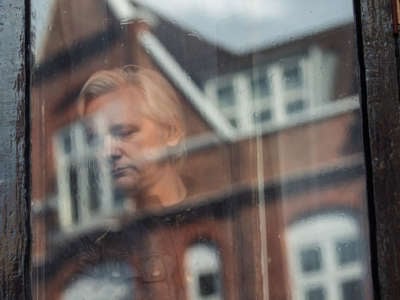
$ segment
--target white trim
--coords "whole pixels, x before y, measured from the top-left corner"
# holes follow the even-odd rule
[[[162,69],[176,85],[203,117],[223,140],[235,141],[253,136],[257,134],[254,130],[255,126],[249,127],[248,123],[244,130],[241,128],[236,130],[229,122],[227,117],[219,110],[215,102],[210,100],[197,86],[153,34],[149,32],[141,32],[138,37],[139,40],[142,45],[158,63]],[[271,121],[261,125],[256,124],[262,134],[269,133],[335,116],[345,112],[359,108],[358,96],[352,96],[332,101],[327,101],[323,95],[317,95],[325,99],[302,99],[308,102],[308,108],[301,112],[287,116],[283,109],[282,103],[275,103],[271,109],[272,116]],[[320,50],[314,47],[310,49],[309,57],[303,57],[302,60],[306,60],[306,66],[302,67],[303,82],[302,91],[307,94],[308,92],[306,87],[311,84],[313,90],[315,88],[311,81],[309,69],[314,62],[314,58],[318,62],[323,54]],[[283,90],[278,87],[282,87],[282,68],[275,64],[271,64],[268,72],[272,72],[271,78],[276,80],[271,84],[272,94],[271,98],[281,102],[285,96]],[[219,81],[228,78],[234,79],[239,74],[231,74],[213,79]],[[205,88],[206,92],[216,92],[215,85],[206,84]],[[330,62],[327,68],[331,68],[335,58],[330,54],[326,54],[330,57]],[[328,82],[325,88],[330,90],[332,82]],[[237,121],[239,125],[243,122],[243,115]],[[319,105],[313,105],[317,100]],[[240,99],[235,99],[239,102]]]
[[[361,252],[357,260],[345,265],[339,265],[337,260],[336,243],[339,241],[353,241],[360,242],[361,238],[359,225],[351,215],[345,216],[338,213],[327,213],[329,214],[316,215],[291,225],[287,230],[287,248],[289,263],[290,276],[292,287],[293,298],[297,300],[304,300],[305,292],[311,288],[321,287],[325,289],[325,299],[329,300],[340,299],[341,284],[346,281],[353,280],[363,281],[363,265],[366,261],[362,259]],[[305,249],[314,249],[318,247],[320,249],[321,257],[321,265],[319,270],[304,272],[302,269],[300,252]]]
[[[187,299],[194,300],[219,300],[224,298],[222,296],[223,292],[222,285],[221,258],[217,248],[215,246],[202,243],[196,243],[187,249],[184,257],[184,261],[187,285]],[[211,295],[201,295],[200,292],[199,280],[201,275],[205,275],[208,274],[215,276],[214,280],[217,280],[215,293]]]
[[[69,178],[66,173],[66,169],[69,161],[63,149],[61,138],[58,134],[54,139],[54,149],[56,156],[56,162],[57,184],[57,197],[58,213],[61,227],[67,227],[74,222],[72,222],[72,209],[70,193],[69,188]]]
[[[236,107],[234,107],[236,114],[238,122],[237,123],[239,128],[245,132],[250,132],[254,130],[254,123],[251,118],[252,118],[252,110],[251,108],[252,102],[248,100],[252,98],[248,84],[249,82],[244,74],[241,73],[233,78],[233,86],[235,93],[236,103]]]
[[[117,19],[119,20],[121,24],[127,24],[138,20],[142,20],[154,27],[157,23],[157,17],[147,9],[138,7],[130,0],[105,0]]]
[[[54,17],[56,10],[56,5],[58,1],[52,0],[47,0],[47,2],[43,1],[33,1],[31,9],[31,13],[36,15],[36,17],[32,17],[32,27],[34,30],[35,37],[32,44],[35,57],[36,64],[40,64],[46,59],[45,52],[45,47],[49,39],[52,32],[53,22]],[[45,11],[45,16],[41,18],[39,17],[38,10]],[[40,6],[41,2],[47,4],[47,7]]]
[[[84,125],[80,122],[76,122],[65,128],[60,130],[54,139],[54,144],[56,156],[56,161],[58,192],[57,201],[60,223],[63,231],[69,231],[76,230],[77,227],[84,227],[89,226],[99,220],[113,215],[124,208],[115,205],[115,202],[109,166],[99,153],[97,148],[88,144],[84,130]],[[90,188],[88,178],[88,164],[93,161],[97,163],[99,174],[98,207],[95,211],[90,209]],[[71,194],[70,177],[70,170],[72,166],[76,169],[77,191],[76,200],[78,215],[78,220],[73,219],[73,195]],[[71,148],[70,152],[66,153],[64,147],[62,136],[69,135],[71,138]],[[101,120],[96,120],[97,130],[104,131]]]
[[[137,18],[137,11],[134,7],[130,2],[129,0],[107,0],[107,3],[116,17],[122,22],[130,20],[133,20]]]
[[[358,109],[360,108],[359,101],[359,97],[356,95],[333,101],[329,103],[323,104],[318,107],[315,107],[301,113],[294,115],[290,118],[286,118],[286,120],[279,122],[272,122],[260,126],[262,134],[272,133],[293,127],[295,127],[309,123],[316,122],[328,118],[343,114],[344,113]],[[256,132],[250,133],[241,132],[236,136],[236,140],[248,138],[257,134]]]
[[[199,112],[202,116],[207,121],[220,137],[231,141],[235,135],[235,132],[233,128],[227,120],[197,86],[170,54],[153,34],[149,32],[142,32],[138,35],[138,39],[141,44],[155,60],[161,68],[169,77],[173,82]]]
[[[332,99],[333,89],[333,82],[336,57],[333,53],[323,51],[315,46],[311,46],[308,51],[297,55],[285,57],[281,60],[267,62],[259,66],[255,66],[251,69],[244,70],[231,74],[227,74],[210,79],[206,82],[204,90],[213,101],[218,110],[217,89],[227,81],[235,87],[235,106],[229,109],[220,109],[221,114],[227,119],[234,118],[237,122],[235,139],[255,135],[255,128],[261,128],[261,133],[269,132],[295,125],[318,118],[315,114],[322,112],[321,117],[325,116],[325,111],[333,110],[335,113],[337,105]],[[255,103],[250,82],[256,73],[265,72],[270,81],[271,94],[262,99],[266,102],[269,98],[271,103],[266,104],[264,108],[269,108],[271,115],[270,119],[256,124],[253,115],[262,112],[264,103]],[[301,76],[301,84],[292,88],[285,87],[284,72],[285,68],[292,66],[298,68]],[[298,100],[303,102],[304,108],[291,113],[287,111],[287,105]]]
[[[281,104],[283,101],[284,94],[282,86],[282,69],[275,64],[273,65],[272,65],[270,69],[271,75],[271,81],[273,104],[273,110],[274,118],[273,118],[271,123],[276,124],[283,123],[285,116],[284,118],[285,113]],[[258,124],[262,132],[264,127],[262,124]]]

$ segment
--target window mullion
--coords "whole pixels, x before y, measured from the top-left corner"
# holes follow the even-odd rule
[[[73,223],[72,210],[72,196],[70,191],[69,172],[71,164],[71,159],[67,157],[64,152],[62,143],[60,138],[56,138],[54,144],[55,142],[55,148],[57,155],[57,167],[56,169],[58,182],[57,180],[57,201],[59,209],[58,210],[60,221],[62,227],[67,227]]]
[[[280,124],[284,122],[285,118],[285,106],[286,104],[282,81],[283,81],[283,78],[282,69],[279,64],[273,64],[271,67],[272,91],[273,104],[275,119],[277,124]]]
[[[248,76],[243,74],[239,74],[233,78],[235,90],[236,103],[236,114],[237,112],[239,126],[243,132],[250,132],[254,129],[252,117],[251,99],[251,95]]]
[[[323,65],[322,58],[322,54],[320,50],[316,47],[311,47],[306,58],[302,59],[302,68],[304,77],[304,82],[303,97],[307,104],[308,111],[312,112],[316,108],[318,108],[323,101],[323,94],[322,90],[324,87],[322,83],[326,78],[322,78],[325,79],[321,81],[321,77],[316,74],[321,74],[321,69]]]

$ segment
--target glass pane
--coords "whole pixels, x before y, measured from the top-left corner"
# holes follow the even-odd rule
[[[324,300],[326,299],[324,289],[321,287],[317,287],[319,288],[315,288],[309,289],[306,293],[306,295],[305,299],[308,300]]]
[[[235,105],[235,100],[234,89],[232,85],[228,84],[226,85],[224,85],[218,88],[218,92],[217,94],[218,98],[217,98],[219,106],[222,108],[226,107],[230,107],[234,105]]]
[[[262,99],[269,95],[271,93],[270,86],[269,78],[267,77],[266,70],[264,70],[264,72],[260,71],[252,76],[251,81],[251,88],[253,92],[253,96],[255,100]]]
[[[32,252],[34,299],[170,299],[174,300],[271,299],[325,299],[358,298],[372,300],[363,147],[362,140],[354,20],[351,0],[273,1],[269,0],[32,0],[32,13],[34,60],[31,91],[32,133],[32,215],[33,241]]]
[[[337,255],[339,264],[342,265],[355,262],[359,260],[360,258],[360,246],[359,241],[355,240],[349,240],[347,241],[341,241],[337,242],[336,247]]]
[[[308,272],[319,271],[321,268],[321,249],[317,247],[315,248],[311,248],[302,250],[300,254],[300,259],[303,273],[304,272]]]
[[[72,219],[75,224],[79,221],[79,203],[78,178],[77,169],[75,166],[71,166],[68,173],[69,173],[69,180],[68,184],[70,188],[71,207]]]
[[[255,113],[254,114],[254,121],[257,123],[261,123],[266,122],[270,120],[271,120],[272,116],[271,110],[267,109],[265,110],[259,111]]]
[[[210,273],[206,274],[203,274],[199,276],[200,295],[204,297],[206,296],[210,296],[216,294],[217,294],[217,286],[218,276],[215,274]]]
[[[306,102],[300,99],[298,100],[292,101],[287,104],[286,106],[286,110],[287,114],[290,114],[297,113],[304,110],[305,103]]]
[[[70,153],[72,150],[72,138],[70,132],[69,133],[68,131],[61,134],[60,135],[60,139],[62,139],[62,146],[64,150],[66,153]]]
[[[99,171],[100,173],[99,167],[97,161],[89,161],[88,166],[88,186],[90,191],[89,194],[89,201],[90,209],[93,213],[94,212],[98,210],[100,205],[101,189]]]
[[[296,61],[291,64],[288,64],[284,66],[283,71],[283,77],[286,89],[290,89],[299,87],[303,84],[302,75],[302,71],[300,66],[298,62]]]
[[[362,283],[358,280],[354,280],[352,281],[348,281],[343,283],[342,286],[342,290],[343,300],[359,300],[364,299],[363,294]]]
[[[228,122],[234,127],[237,127],[238,125],[237,119],[235,118],[228,118]]]

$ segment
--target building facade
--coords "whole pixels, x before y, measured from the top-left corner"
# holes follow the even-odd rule
[[[38,50],[32,90],[32,123],[33,253],[34,275],[37,279],[36,295],[52,299],[76,299],[78,295],[101,299],[131,299],[135,296],[149,299],[265,299],[267,294],[270,299],[371,299],[367,225],[363,223],[366,215],[364,171],[359,111],[353,23],[345,21],[279,42],[237,52],[192,34],[190,30],[174,23],[145,6],[125,1],[84,1],[55,1],[49,28],[42,48]],[[97,70],[114,68],[129,64],[138,65],[160,71],[179,94],[187,122],[186,155],[180,171],[188,190],[187,200],[179,206],[155,212],[127,212],[123,200],[114,195],[107,162],[98,157],[85,135],[85,128],[78,115],[76,101],[83,83]],[[150,294],[136,295],[148,289]]]

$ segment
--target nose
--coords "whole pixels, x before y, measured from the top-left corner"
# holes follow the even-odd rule
[[[106,135],[104,138],[103,153],[104,157],[111,163],[114,163],[119,160],[122,156],[122,152],[120,147],[118,141],[110,135]]]

